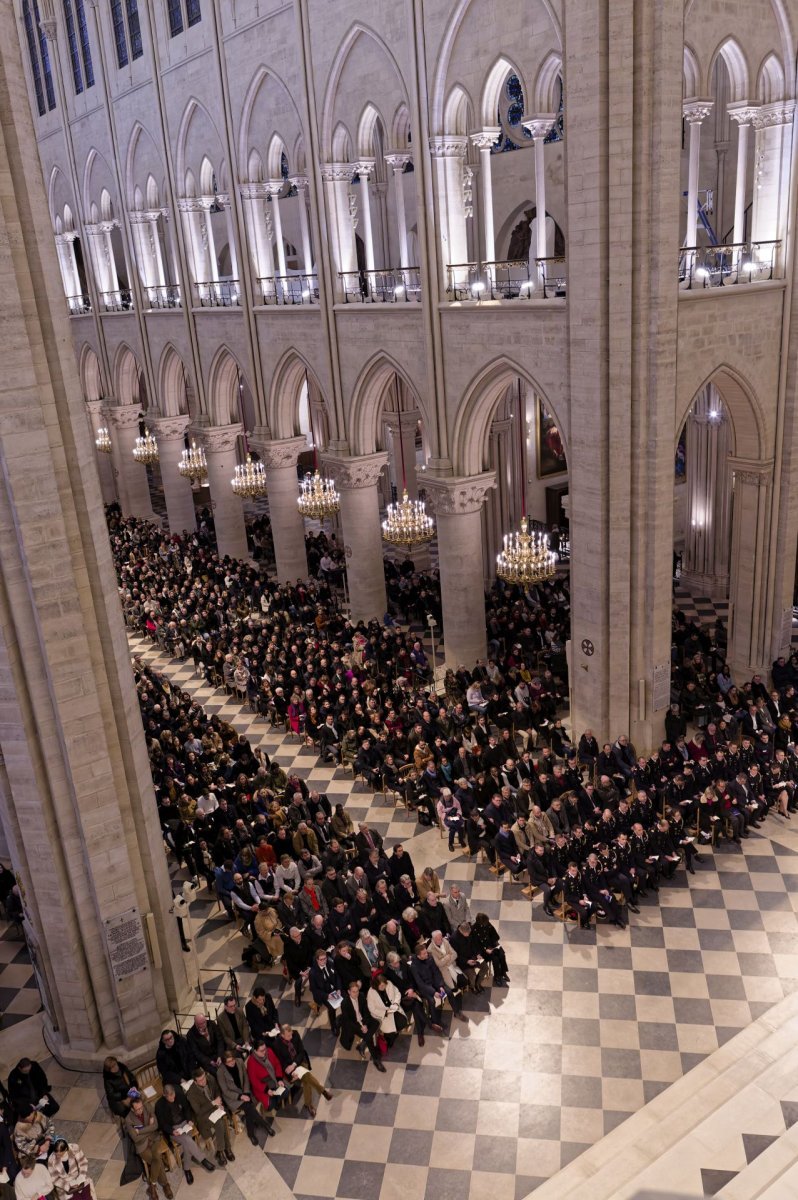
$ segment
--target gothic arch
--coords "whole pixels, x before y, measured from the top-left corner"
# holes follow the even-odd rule
[[[701,70],[697,55],[689,45],[685,44],[683,50],[683,95],[685,99],[699,96],[701,89]]]
[[[757,74],[756,88],[755,93],[757,101],[764,104],[772,103],[785,99],[785,82],[784,73],[781,63],[775,54],[771,52],[762,63]]]
[[[334,161],[333,148],[333,131],[335,127],[335,103],[342,74],[358,40],[362,37],[373,42],[390,67],[402,99],[406,104],[407,96],[403,81],[403,74],[394,56],[382,38],[362,22],[355,22],[350,28],[341,43],[333,61],[327,86],[322,110],[321,155],[323,160]]]
[[[755,390],[747,380],[731,366],[725,363],[717,366],[699,382],[691,382],[682,392],[677,406],[674,436],[674,451],[690,408],[696,396],[709,384],[713,384],[721,396],[728,410],[733,438],[733,453],[738,456],[756,461],[768,458],[766,428],[763,413],[756,399]]]
[[[295,437],[300,433],[299,414],[300,395],[306,378],[322,400],[328,422],[333,418],[317,376],[304,357],[297,350],[291,349],[283,354],[275,368],[267,401],[267,423],[272,436],[276,439]]]
[[[445,105],[443,120],[444,133],[451,136],[467,136],[474,124],[474,106],[465,88],[456,82],[451,89]]]
[[[272,78],[283,94],[302,137],[302,126],[299,114],[290,91],[281,77],[272,69],[261,64],[256,71],[247,91],[242,110],[239,129],[238,148],[239,164],[241,168],[248,163],[254,140],[252,127],[253,115],[261,90]],[[287,142],[289,131],[285,130],[280,136]]]
[[[390,149],[400,151],[406,150],[410,144],[410,120],[408,106],[403,101],[395,111],[391,124],[390,141]]]
[[[124,184],[128,207],[133,206],[136,186],[141,187],[146,196],[149,191],[149,178],[156,180],[159,188],[163,187],[165,176],[162,156],[154,139],[147,129],[137,120],[130,135],[125,162]]]
[[[87,155],[83,176],[84,212],[90,213],[93,205],[92,192],[98,197],[103,187],[112,198],[118,190],[114,174],[107,160],[96,148],[92,148]]]
[[[331,150],[332,156],[332,161],[336,162],[347,163],[353,161],[353,141],[346,127],[343,122],[339,122],[336,126],[333,134]]]
[[[373,102],[368,101],[365,106],[358,122],[357,147],[357,154],[359,158],[377,158],[377,131],[379,123],[385,130],[385,123],[381,114]]]
[[[96,353],[91,346],[85,343],[81,350],[79,358],[79,372],[84,400],[89,401],[103,399],[103,391],[100,364]]]
[[[177,137],[176,170],[176,179],[178,187],[182,187],[188,169],[196,167],[203,156],[216,160],[217,169],[221,172],[224,162],[223,143],[215,123],[204,105],[194,97],[191,97],[186,104],[180,124]],[[190,151],[189,140],[192,134],[192,126],[197,116],[204,118],[215,141],[215,147],[210,146],[205,139],[202,143],[202,149],[192,158]],[[193,174],[198,175],[198,169]]]
[[[530,95],[523,76],[519,68],[512,63],[505,55],[501,55],[492,66],[488,72],[483,87],[480,108],[482,126],[486,128],[496,126],[498,119],[498,111],[502,87],[509,76],[515,74],[521,83],[523,97],[527,103]]]
[[[524,380],[543,401],[556,420],[566,455],[568,454],[568,443],[560,417],[544,391],[530,374],[516,362],[502,356],[486,366],[466,389],[455,419],[452,456],[455,475],[470,476],[484,471],[489,429],[498,405],[509,384],[518,377]]]
[[[420,412],[427,436],[431,437],[434,431],[418,390],[398,362],[385,352],[379,351],[369,360],[362,370],[355,385],[349,410],[348,438],[352,455],[376,453],[379,433],[379,420],[387,388],[394,376],[398,377],[415,398],[416,405]]]
[[[243,380],[243,372],[237,360],[228,349],[222,347],[217,351],[210,368],[207,391],[209,414],[212,425],[221,426],[237,423],[241,418],[241,406],[239,402],[239,382]]]
[[[552,113],[557,111],[559,100],[558,88],[563,75],[562,59],[561,55],[551,52],[542,63],[539,70],[535,81],[532,100],[532,115],[539,113]]]
[[[138,405],[140,401],[140,391],[139,387],[140,367],[138,361],[130,348],[127,344],[123,343],[118,348],[115,356],[113,373],[117,398],[119,405]]]
[[[183,359],[171,343],[167,343],[161,355],[158,371],[158,388],[157,392],[160,411],[165,416],[184,415],[191,412],[189,401],[187,376]]]
[[[707,78],[710,82],[713,77],[713,72],[718,58],[722,58],[727,70],[729,81],[729,102],[742,102],[749,98],[749,83],[750,75],[747,61],[744,52],[734,37],[727,37],[717,48],[711,58]]]

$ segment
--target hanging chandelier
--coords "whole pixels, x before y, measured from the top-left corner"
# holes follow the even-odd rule
[[[135,444],[132,453],[134,460],[138,463],[147,466],[158,462],[159,458],[159,452],[157,443],[150,430],[146,430],[143,434],[136,438]]]
[[[317,451],[313,427],[313,414],[306,371],[306,390],[308,401],[308,411],[313,457],[314,474],[307,473],[300,483],[300,492],[297,502],[299,511],[303,518],[321,520],[338,512],[340,508],[340,497],[333,479],[321,477],[318,467]]]
[[[386,520],[382,523],[383,537],[389,544],[404,548],[409,552],[411,548],[429,542],[434,535],[434,520],[427,514],[424,502],[417,500],[411,501],[408,495],[406,481],[406,472],[400,415],[398,429],[402,471],[403,489],[401,501],[388,505],[386,511]]]
[[[530,532],[528,519],[526,515],[526,460],[523,431],[520,379],[518,385],[518,409],[517,414],[520,449],[522,514],[519,532],[504,535],[504,549],[497,556],[497,577],[508,583],[526,585],[538,583],[553,577],[556,572],[556,557],[549,548],[548,535],[542,532]]]
[[[109,455],[112,451],[112,445],[108,429],[105,427],[98,428],[95,444],[98,451]]]
[[[504,549],[497,557],[497,577],[509,583],[527,585],[541,582],[552,578],[556,572],[556,555],[549,549],[548,534],[528,531],[528,520],[526,516],[521,519],[520,532],[504,535]]]
[[[322,478],[317,469],[312,475],[308,472],[300,483],[300,493],[297,502],[300,513],[305,518],[321,520],[336,513],[340,507],[340,496],[335,487],[334,481],[330,478]]]
[[[242,464],[237,464],[235,468],[235,475],[231,483],[232,489],[236,495],[243,499],[251,499],[265,496],[267,489],[265,471],[262,461],[253,461],[251,454],[247,453],[246,462]]]
[[[183,449],[181,461],[177,464],[179,473],[193,484],[204,486],[207,482],[207,463],[204,448],[192,441],[190,449],[187,447]]]

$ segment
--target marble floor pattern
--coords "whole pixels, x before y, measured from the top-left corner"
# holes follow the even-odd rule
[[[466,1000],[469,1023],[427,1040],[424,1050],[404,1036],[388,1057],[386,1076],[335,1046],[324,1021],[309,1021],[307,1009],[282,1000],[281,1012],[302,1030],[317,1069],[337,1094],[313,1122],[294,1116],[280,1117],[278,1135],[269,1146],[269,1160],[294,1195],[390,1199],[400,1196],[504,1200],[523,1197],[787,994],[798,989],[798,825],[769,818],[765,836],[753,834],[741,850],[722,846],[692,878],[680,872],[623,932],[607,926],[586,933],[546,918],[539,905],[457,853],[450,855],[436,829],[422,832],[409,815],[354,785],[350,774],[320,766],[315,756],[198,679],[190,665],[169,661],[139,638],[130,644],[198,699],[335,800],[343,797],[354,820],[366,819],[391,842],[400,837],[417,865],[434,864],[448,882],[461,881],[470,897],[472,912],[482,910],[498,922],[511,970],[511,988]],[[225,995],[232,966],[244,996],[257,979],[279,993],[282,978],[276,970],[260,976],[239,968],[243,942],[209,899],[194,904],[205,988],[216,1004]]]

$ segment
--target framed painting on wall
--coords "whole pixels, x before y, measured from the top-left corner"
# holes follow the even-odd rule
[[[539,480],[567,472],[567,463],[560,432],[553,414],[547,410],[542,400],[537,396],[537,472]]]

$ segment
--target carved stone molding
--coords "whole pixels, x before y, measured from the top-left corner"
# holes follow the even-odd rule
[[[683,115],[685,120],[690,124],[701,124],[710,114],[714,106],[714,100],[705,98],[692,98],[683,102]]]
[[[288,181],[292,186],[296,187],[298,191],[302,191],[308,188],[309,184],[308,176],[304,175],[294,175],[289,177]]]
[[[347,163],[323,163],[320,167],[321,174],[323,179],[328,182],[350,182],[353,174],[353,168],[351,164]]]
[[[240,184],[240,193],[243,200],[250,200],[265,199],[267,195],[267,185],[262,182],[248,182]]]
[[[160,209],[156,210],[133,210],[128,212],[128,216],[130,223],[134,225],[141,224],[147,224],[155,222],[162,216],[167,215],[166,210]]]
[[[429,142],[431,156],[436,158],[465,157],[467,152],[468,139],[464,136],[456,135],[430,137]]]
[[[729,465],[733,472],[735,481],[745,485],[760,488],[769,486],[772,481],[773,471],[773,461],[759,462],[737,458],[730,456],[728,460]]]
[[[401,427],[405,432],[409,432],[415,428],[420,418],[420,413],[418,409],[413,411],[400,413],[392,411],[383,412],[383,417],[388,428],[392,434],[397,434]]]
[[[308,448],[306,436],[275,440],[266,440],[255,433],[250,439],[250,445],[256,450],[267,469],[278,468],[296,467],[300,455]]]
[[[178,197],[176,200],[178,210],[182,212],[199,212],[204,211],[204,206],[202,198],[192,197]]]
[[[759,111],[757,106],[750,105],[745,102],[736,102],[727,106],[728,116],[740,126],[752,124]]]
[[[795,101],[778,101],[771,104],[760,106],[755,112],[752,122],[755,129],[762,129],[790,124],[793,120],[795,105]]]
[[[533,140],[540,138],[544,138],[552,131],[557,119],[557,114],[546,113],[536,115],[530,119],[522,122],[523,128],[529,132]]]
[[[91,416],[98,418],[103,415],[107,406],[106,401],[101,398],[99,399],[89,400],[85,401],[86,408]]]
[[[375,159],[371,158],[358,160],[351,169],[362,179],[368,180],[373,173],[376,165]]]
[[[54,48],[56,43],[57,23],[54,18],[42,18],[39,22],[39,26],[44,36],[47,40]]]
[[[488,492],[496,486],[496,472],[485,472],[476,476],[453,478],[436,477],[425,473],[423,477],[423,485],[430,505],[436,515],[462,515],[480,510]]]
[[[274,198],[278,197],[282,191],[285,185],[286,180],[282,179],[276,180],[267,180],[264,184],[265,192],[267,196]]]
[[[395,171],[403,172],[408,163],[413,161],[413,155],[407,152],[397,152],[384,155],[385,162]]]
[[[500,127],[487,127],[482,130],[471,133],[470,138],[471,143],[481,151],[490,150],[496,142],[501,132]]]
[[[238,439],[243,432],[243,427],[241,423],[222,426],[211,426],[203,427],[197,431],[202,440],[206,453],[224,452],[234,449]]]
[[[147,423],[158,442],[162,439],[166,441],[183,438],[192,418],[187,414],[169,416],[153,417],[148,416]]]
[[[375,486],[388,459],[387,453],[381,452],[363,456],[347,458],[322,457],[322,463],[325,471],[334,481],[338,489],[351,490]]]
[[[121,428],[137,425],[142,417],[142,411],[139,405],[135,404],[119,405],[121,404],[106,404],[104,410],[105,414],[110,422],[116,427]]]

